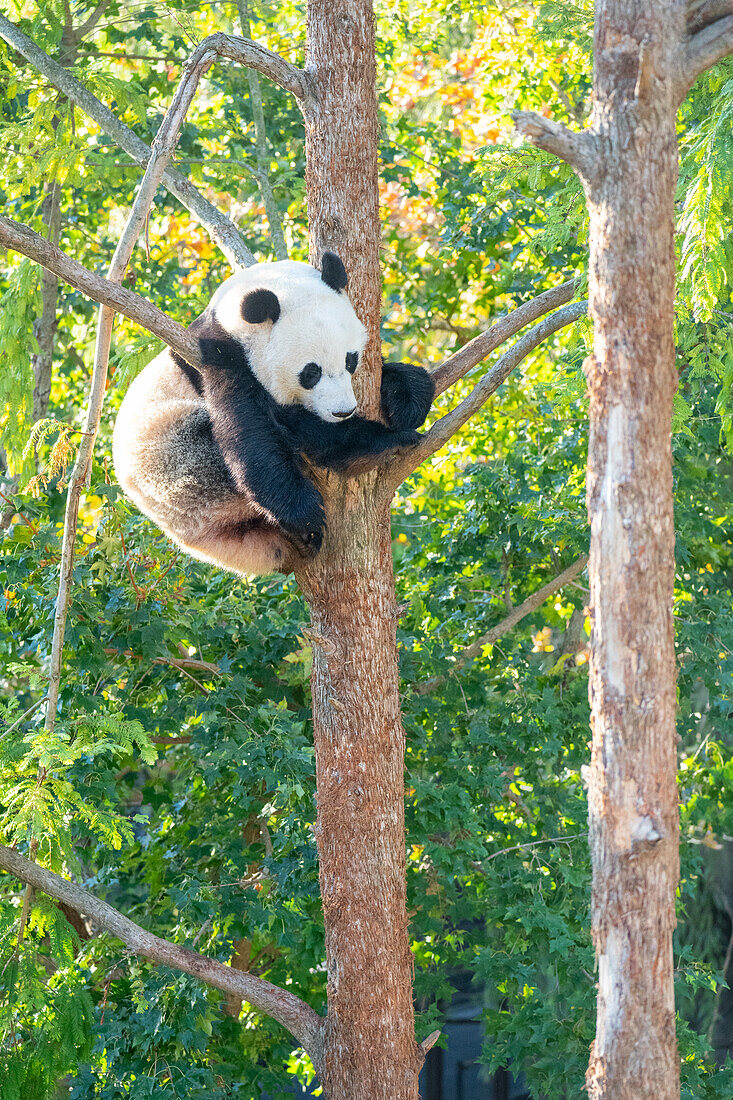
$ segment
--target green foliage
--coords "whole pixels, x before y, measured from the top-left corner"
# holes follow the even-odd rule
[[[682,114],[686,124],[681,146],[682,155],[679,196],[681,208],[680,227],[683,234],[681,253],[683,294],[697,321],[708,322],[722,302],[731,299],[730,275],[733,270],[733,192],[729,170],[733,155],[731,127],[733,120],[733,63],[728,61],[706,74],[697,84],[694,97],[684,105]]]
[[[85,884],[149,930],[226,962],[236,959],[324,1010],[326,979],[315,845],[315,795],[304,605],[291,579],[237,580],[182,556],[118,495],[109,460],[111,423],[125,386],[159,346],[119,319],[105,417],[80,521],[58,722],[49,736],[40,709],[18,721],[46,692],[64,501],[54,482],[85,403],[96,307],[64,285],[59,289],[52,408],[33,436],[45,478],[12,499],[21,516],[2,529],[3,581],[0,622],[4,736],[0,729],[0,824],[4,839]],[[395,511],[394,549],[403,614],[399,629],[407,755],[408,888],[419,1039],[440,1025],[453,990],[474,980],[486,1025],[485,1062],[522,1069],[534,1094],[554,1100],[580,1095],[594,1026],[594,962],[588,927],[590,876],[583,767],[588,758],[586,588],[582,576],[463,666],[460,652],[587,549],[584,484],[587,413],[580,361],[588,349],[588,323],[540,348],[464,431],[404,489]],[[535,12],[439,0],[429,5],[379,3],[386,351],[431,362],[449,354],[510,307],[567,277],[584,276],[587,228],[582,190],[567,168],[510,140],[509,106],[546,111],[579,127],[589,108],[591,3],[541,3]],[[699,80],[681,114],[679,361],[681,385],[674,414],[682,873],[676,958],[684,1095],[707,1100],[731,1093],[730,1070],[715,1070],[705,1036],[720,986],[728,931],[712,901],[711,853],[733,829],[730,817],[733,616],[730,372],[730,62]],[[182,975],[128,956],[116,940],[70,924],[58,906],[35,894],[23,940],[17,944],[22,891],[5,875],[0,884],[0,1096],[51,1100],[62,1087],[75,1100],[283,1097],[294,1080],[307,1082],[313,1070],[281,1027]],[[140,171],[3,47],[0,185],[10,214],[44,231],[41,183],[55,177],[63,186],[62,247],[90,267],[105,270]],[[176,4],[134,10],[112,0],[74,72],[146,140],[151,140],[194,40],[214,30],[236,31],[233,6]],[[217,62],[189,114],[177,155],[179,166],[243,227],[258,258],[272,255],[257,185],[246,72]],[[130,271],[129,284],[186,324],[202,309],[227,269],[202,232],[162,189]],[[4,445],[18,473],[30,430],[32,327],[40,307],[35,271],[23,262],[0,275]],[[262,81],[274,187],[293,257],[306,255],[302,119],[291,97]],[[259,4],[252,13],[255,38],[301,62],[304,47],[303,14],[296,4]],[[59,57],[65,7],[61,2],[11,13],[42,47]],[[469,388],[470,379],[439,400],[438,414]]]
[[[108,756],[119,762],[138,755],[142,764],[153,765],[157,753],[139,721],[125,719],[122,713],[111,710],[106,713],[90,714],[57,722],[52,733],[39,725],[14,738],[0,736],[0,784],[4,793],[0,825],[7,843],[39,842],[54,865],[72,857],[73,845],[68,823],[72,819],[108,848],[117,849],[133,838],[133,822],[144,818],[135,817],[130,820],[111,809],[93,787],[95,797],[83,797],[75,782],[77,768],[82,762],[85,770],[99,766],[101,758]]]
[[[14,475],[22,474],[28,469],[27,456],[23,453],[33,412],[33,390],[34,382],[30,356],[38,350],[33,331],[33,323],[38,314],[40,299],[38,269],[31,261],[24,259],[6,274],[4,292],[0,298],[0,357],[4,367],[0,374],[0,429],[9,472]]]

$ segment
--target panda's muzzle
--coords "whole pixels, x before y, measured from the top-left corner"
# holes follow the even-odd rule
[[[343,420],[347,419],[353,415],[356,411],[357,406],[355,404],[351,409],[344,411],[335,411],[331,414],[337,418]]]

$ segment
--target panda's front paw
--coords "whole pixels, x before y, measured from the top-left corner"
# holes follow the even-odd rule
[[[393,443],[400,447],[409,447],[414,446],[419,443],[422,437],[416,430],[402,430],[393,432],[392,439]]]
[[[414,364],[398,363],[384,363],[381,384],[381,398],[382,412],[388,425],[397,430],[418,428],[423,424],[430,409],[435,393],[434,381],[425,369]]]

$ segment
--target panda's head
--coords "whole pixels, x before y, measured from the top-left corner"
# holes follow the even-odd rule
[[[237,340],[245,348],[251,369],[261,384],[278,403],[304,406],[325,421],[335,423],[349,418],[358,408],[351,381],[366,344],[366,333],[344,291],[348,280],[343,264],[335,254],[325,252],[321,272],[305,263],[286,261],[256,265],[229,278],[214,295],[207,312],[228,336]]]

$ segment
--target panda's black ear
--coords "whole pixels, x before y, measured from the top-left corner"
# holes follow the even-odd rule
[[[266,321],[277,322],[281,312],[280,304],[276,294],[268,289],[261,288],[250,292],[244,298],[241,305],[241,312],[244,320],[251,324],[260,324]]]
[[[321,273],[322,281],[332,289],[339,292],[347,287],[347,276],[345,268],[341,260],[337,254],[327,250],[323,255]]]

